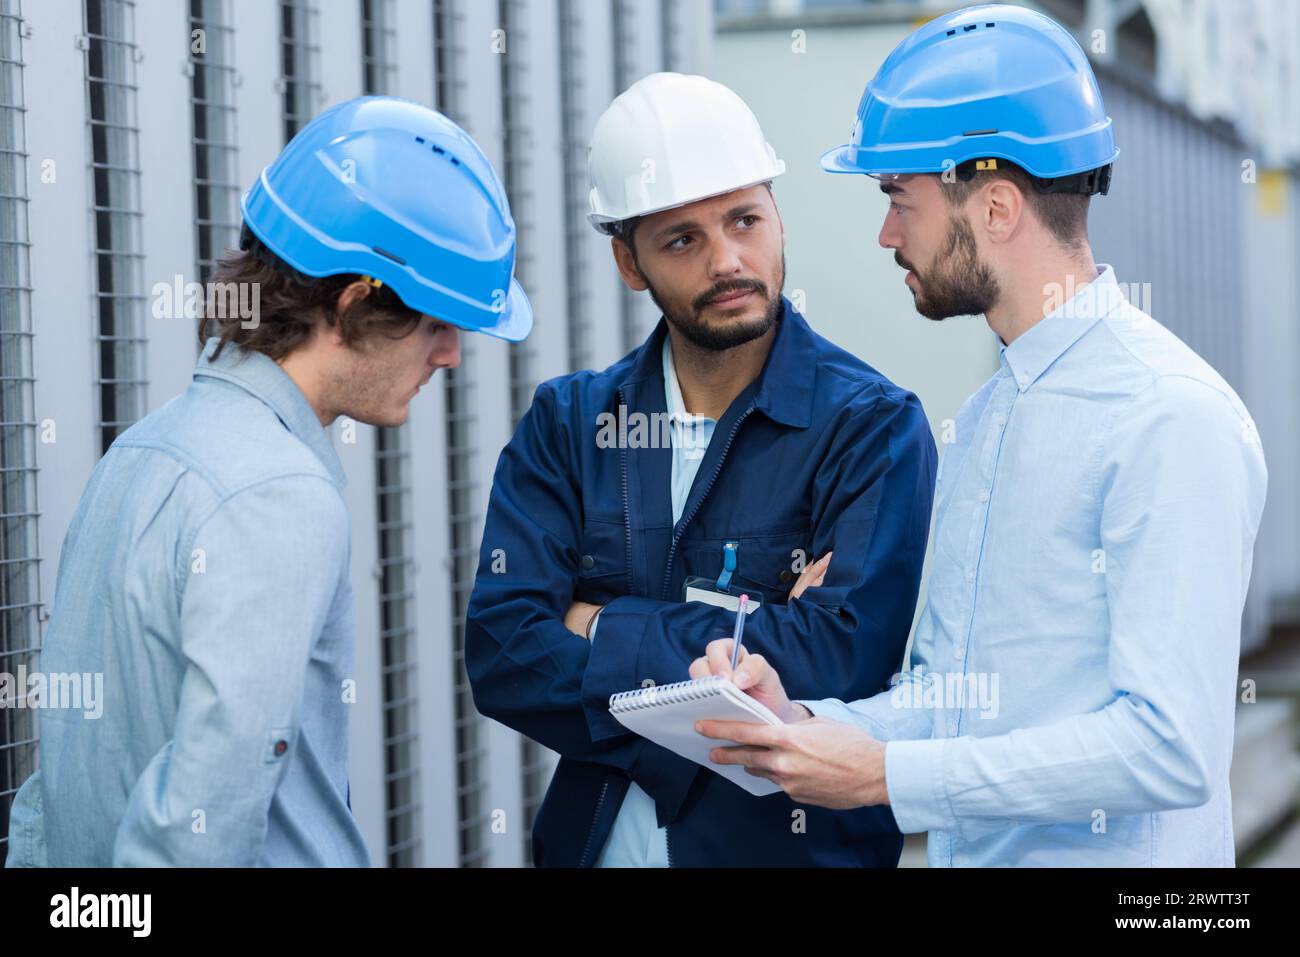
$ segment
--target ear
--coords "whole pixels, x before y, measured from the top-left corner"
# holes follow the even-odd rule
[[[344,288],[337,298],[335,311],[336,315],[341,315],[349,309],[357,302],[361,301],[368,297],[371,287],[368,283],[357,279]]]
[[[338,318],[355,304],[367,298],[372,287],[364,281],[358,280],[351,283],[341,291],[336,301],[334,312],[334,319]],[[341,323],[335,322],[322,325],[322,330],[329,338],[332,345],[339,347],[344,345]]]
[[[982,191],[982,208],[980,212],[980,220],[990,241],[997,243],[1007,242],[1015,235],[1020,226],[1025,215],[1025,199],[1019,188],[1007,179],[993,179]]]
[[[622,238],[616,236],[611,239],[611,247],[619,273],[626,285],[634,291],[643,291],[648,288],[648,284],[638,268],[628,245]]]

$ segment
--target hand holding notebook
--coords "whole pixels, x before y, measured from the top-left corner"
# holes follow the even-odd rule
[[[693,728],[698,720],[719,720],[780,725],[784,723],[772,711],[737,687],[728,676],[712,676],[660,686],[654,686],[611,695],[609,711],[624,726],[648,739],[725,777],[757,797],[775,793],[781,789],[768,779],[750,774],[743,766],[714,764],[708,757],[710,750],[721,745],[719,741],[699,735]]]

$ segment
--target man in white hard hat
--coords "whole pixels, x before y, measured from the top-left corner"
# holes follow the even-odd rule
[[[534,828],[534,858],[540,866],[896,865],[902,842],[888,809],[833,811],[800,805],[780,793],[759,796],[627,730],[608,712],[610,694],[688,679],[688,667],[714,636],[731,632],[742,592],[758,607],[747,617],[746,645],[778,655],[792,667],[785,681],[808,692],[875,693],[898,667],[912,620],[928,527],[937,454],[917,398],[816,334],[783,295],[785,235],[770,183],[784,171],[747,106],[732,91],[703,77],[669,74],[647,76],[615,100],[595,126],[590,153],[592,223],[610,235],[615,264],[629,288],[648,291],[664,316],[644,345],[607,370],[563,376],[543,384],[498,463],[467,622],[466,663],[479,710],[560,753],[561,759]]]

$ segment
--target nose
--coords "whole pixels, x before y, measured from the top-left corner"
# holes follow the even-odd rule
[[[457,368],[460,363],[460,353],[459,330],[453,327],[448,326],[438,331],[434,348],[431,352],[430,361],[433,370],[440,368]]]
[[[901,244],[901,237],[894,223],[894,218],[887,212],[884,218],[878,237],[878,243],[884,248],[899,248]]]
[[[716,281],[732,277],[741,272],[743,268],[739,248],[724,235],[713,240],[710,244],[710,256],[708,265],[710,278]]]

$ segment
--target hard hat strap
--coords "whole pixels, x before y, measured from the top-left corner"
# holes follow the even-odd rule
[[[1094,195],[1099,194],[1104,195],[1108,193],[1111,180],[1112,164],[1108,164],[1099,168],[1065,176],[1051,178],[1034,176],[1026,173],[1035,190],[1041,193]],[[955,172],[958,179],[968,183],[980,170],[998,170],[998,162],[996,158],[968,160],[956,166]]]

